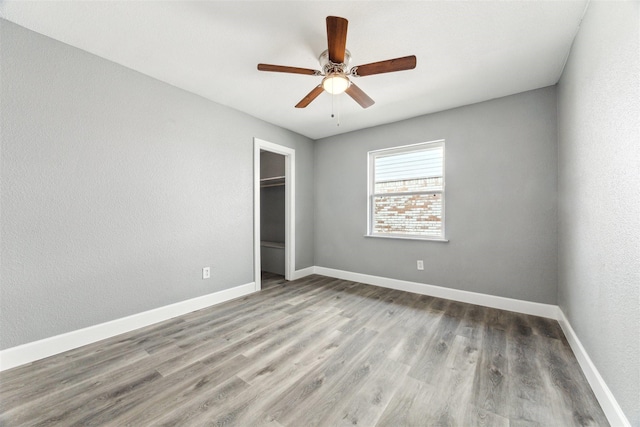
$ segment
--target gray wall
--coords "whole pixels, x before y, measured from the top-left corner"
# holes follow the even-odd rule
[[[253,136],[296,149],[297,166],[296,259],[298,269],[313,265],[313,141],[217,104],[2,20],[1,24],[1,178],[0,349],[7,348],[243,284],[253,282]],[[212,279],[201,280],[201,267],[212,266]]]
[[[316,200],[315,243],[316,265],[320,266],[544,303],[556,303],[557,259],[557,200],[556,99],[555,86],[321,140],[315,143],[316,160],[315,187]],[[446,139],[446,233],[449,243],[373,238],[365,238],[367,213],[367,151],[433,140]],[[426,270],[418,271],[415,264],[418,259],[424,260]]]
[[[595,365],[633,426],[640,426],[640,107],[640,2],[591,2],[589,6],[559,85],[558,99],[559,127],[559,304]]]
[[[261,188],[261,198],[260,202],[261,206],[261,240],[273,242],[285,242],[285,186],[268,187]]]

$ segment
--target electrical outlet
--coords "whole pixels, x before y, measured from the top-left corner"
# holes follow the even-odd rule
[[[209,279],[210,277],[210,267],[204,267],[202,270],[202,278],[205,279]]]
[[[417,270],[424,270],[424,265],[423,260],[417,260]]]

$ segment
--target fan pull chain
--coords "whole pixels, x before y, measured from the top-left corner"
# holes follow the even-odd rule
[[[331,118],[335,118],[336,116],[334,112],[335,100],[335,98],[338,96],[332,94],[332,107]],[[337,115],[337,122],[336,126],[339,127],[340,125],[340,104],[338,104]]]
[[[331,114],[331,118],[333,118],[335,117],[334,113],[335,95],[334,93],[333,95],[333,80],[331,80],[332,88],[331,98],[332,100],[331,107],[332,105]]]

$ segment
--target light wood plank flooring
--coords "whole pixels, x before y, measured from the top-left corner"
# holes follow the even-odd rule
[[[88,425],[131,426],[163,425],[278,426],[479,426],[603,426],[608,424],[556,321],[314,275],[294,282],[285,282],[276,276],[265,277],[263,291],[0,373],[0,424],[5,426],[42,425],[84,426]]]

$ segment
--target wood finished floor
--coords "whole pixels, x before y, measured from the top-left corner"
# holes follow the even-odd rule
[[[556,321],[314,275],[291,283],[270,275],[263,283],[263,291],[0,373],[0,424],[6,426],[85,425],[134,426],[160,425],[281,426],[477,426],[556,426],[609,425]]]

